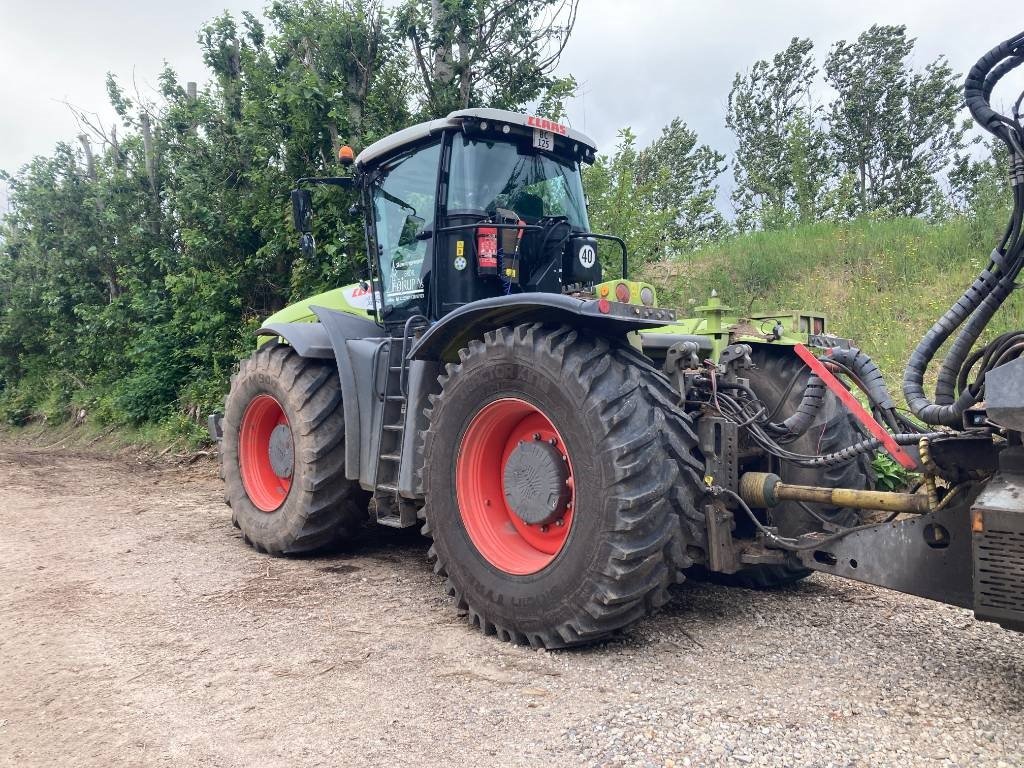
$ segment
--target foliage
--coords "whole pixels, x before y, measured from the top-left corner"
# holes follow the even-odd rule
[[[756,61],[747,74],[736,73],[729,95],[726,124],[734,133],[738,144],[733,163],[735,187],[732,197],[737,213],[737,224],[740,229],[760,228],[772,229],[798,222],[807,223],[828,212],[830,181],[834,176],[834,161],[828,150],[827,135],[820,125],[821,107],[811,101],[811,86],[818,71],[813,58],[813,43],[808,39],[793,38],[788,47],[771,59]]]
[[[588,195],[591,226],[594,231],[615,233],[626,241],[632,263],[637,265],[687,251],[714,241],[725,233],[727,224],[714,205],[717,191],[714,181],[721,172],[724,156],[699,143],[696,134],[677,118],[663,129],[661,136],[644,149],[637,150],[635,134],[628,128],[620,131],[618,144],[612,154],[599,156],[593,165],[584,169],[584,179]]]
[[[547,102],[547,112],[559,114],[558,104],[576,85],[571,78],[556,78],[553,73],[575,24],[578,0],[408,0],[398,12],[397,27],[408,40],[417,66],[422,112],[432,117],[445,115],[455,110],[481,106],[508,109],[542,99]]]
[[[912,482],[917,475],[907,470],[886,453],[876,453],[872,461],[872,466],[876,479],[875,486],[876,490],[888,492],[904,492],[910,488]]]
[[[838,94],[830,109],[830,136],[840,168],[855,179],[855,191],[850,212],[857,215],[876,211],[893,216],[941,215],[945,204],[937,175],[948,167],[963,149],[968,122],[956,119],[962,100],[959,75],[955,75],[943,56],[926,65],[923,71],[913,71],[908,64],[914,50],[915,40],[907,37],[905,26],[873,26],[851,43],[840,41],[832,49],[825,63],[826,81]]]
[[[649,209],[668,217],[668,249],[670,253],[690,250],[718,239],[727,231],[727,223],[714,204],[718,189],[715,182],[724,169],[725,156],[705,145],[699,144],[697,134],[677,117],[664,127],[660,136],[638,154],[636,161],[636,180],[639,186],[650,186]]]

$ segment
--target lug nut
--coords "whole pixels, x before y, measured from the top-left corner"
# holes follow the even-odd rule
[[[537,441],[541,440],[541,436],[540,433],[534,433],[533,438],[536,442]]]
[[[564,524],[564,519],[560,518],[554,524],[558,527],[563,527],[565,523]]]
[[[548,440],[548,444],[552,446],[558,445],[557,444],[557,440],[554,438],[552,438]]]
[[[541,526],[541,532],[546,534],[549,530],[549,526],[545,524]]]

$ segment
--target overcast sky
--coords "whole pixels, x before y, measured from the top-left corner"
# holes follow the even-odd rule
[[[562,71],[576,75],[583,92],[570,104],[570,122],[594,137],[602,148],[609,149],[620,127],[630,125],[644,144],[657,135],[661,127],[677,115],[698,131],[702,140],[727,153],[732,149],[731,136],[723,125],[727,93],[734,73],[783,48],[793,36],[811,37],[821,55],[838,39],[851,39],[873,23],[905,24],[919,42],[915,61],[921,66],[943,52],[958,72],[964,72],[982,53],[1024,27],[1019,1],[991,0],[983,5],[962,0],[860,0],[856,2],[821,0],[582,0],[576,31],[563,57]],[[224,9],[260,11],[264,0],[197,0],[114,2],[107,0],[0,0],[0,168],[14,171],[36,154],[48,153],[58,140],[74,140],[76,127],[63,101],[107,114],[104,74],[111,70],[130,86],[133,77],[141,89],[153,85],[165,59],[176,69],[182,80],[206,80],[196,38],[199,27]]]

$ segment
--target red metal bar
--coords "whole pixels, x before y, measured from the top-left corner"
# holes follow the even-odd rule
[[[908,470],[916,470],[918,466],[916,461],[896,443],[890,434],[861,404],[854,396],[815,356],[805,345],[798,344],[794,347],[797,354],[855,416],[874,438],[878,439],[889,454],[902,466]]]

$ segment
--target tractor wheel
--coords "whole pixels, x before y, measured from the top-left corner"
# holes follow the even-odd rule
[[[788,350],[770,349],[758,346],[752,357],[757,369],[750,377],[750,385],[775,418],[792,413],[799,404],[808,378],[808,371],[804,363]],[[863,439],[855,418],[832,393],[828,392],[820,415],[806,433],[786,447],[800,454],[825,454],[840,450]],[[875,487],[870,457],[864,453],[858,460],[844,465],[817,469],[799,467],[782,461],[778,474],[784,482],[792,484],[868,489]],[[784,565],[758,565],[730,575],[715,574],[714,581],[732,585],[764,589],[784,585],[806,578],[813,572],[803,568]],[[771,510],[771,518],[781,535],[789,537],[823,529],[822,524],[795,502],[786,502]],[[834,524],[845,526],[858,525],[862,519],[860,511],[848,508],[816,506],[814,510]]]
[[[694,458],[696,439],[688,419],[668,410],[675,395],[670,384],[628,347],[618,346],[570,328],[533,324],[501,328],[459,350],[460,363],[447,365],[440,394],[433,398],[424,440],[425,534],[433,538],[430,555],[457,605],[482,632],[516,643],[551,649],[595,641],[656,610],[669,599],[668,587],[683,580],[682,569],[692,564],[687,548],[704,528],[695,506],[703,464]]]
[[[222,470],[233,521],[247,542],[259,551],[277,555],[307,553],[352,536],[366,518],[366,494],[344,475],[344,423],[339,379],[335,367],[326,361],[301,358],[291,346],[269,342],[241,363],[226,400],[223,427]]]

